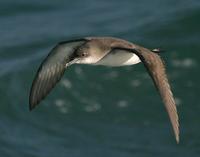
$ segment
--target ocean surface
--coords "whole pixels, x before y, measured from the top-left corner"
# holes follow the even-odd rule
[[[134,157],[200,157],[200,151],[200,59],[200,0],[156,0],[152,1],[144,0],[75,0],[45,0],[0,0],[0,157]],[[155,48],[159,47],[165,50],[161,57],[165,60],[168,75],[176,101],[180,119],[180,143],[176,144],[171,125],[163,104],[151,80],[142,64],[132,66],[113,68],[100,66],[74,65],[67,70],[61,81],[45,100],[34,110],[30,113],[28,103],[30,88],[38,67],[47,54],[59,41],[80,38],[86,36],[112,36],[125,39],[148,48]]]

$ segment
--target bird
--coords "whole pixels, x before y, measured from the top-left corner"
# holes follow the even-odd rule
[[[50,52],[41,64],[37,72],[32,84],[30,92],[29,101],[29,109],[31,110],[35,108],[50,92],[61,79],[65,71],[70,65],[75,64],[80,64],[101,65],[114,67],[125,66],[130,66],[135,64],[142,63],[146,69],[152,80],[164,104],[170,120],[176,141],[179,144],[179,119],[176,106],[174,97],[167,77],[166,70],[163,60],[160,55],[160,49],[155,49],[151,50],[141,46],[125,40],[113,37],[85,37],[83,38],[77,39],[59,42]]]

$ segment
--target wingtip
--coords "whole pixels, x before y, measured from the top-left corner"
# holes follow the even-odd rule
[[[29,111],[31,111],[36,107],[34,105],[30,104],[29,105]]]
[[[180,140],[178,136],[176,139],[176,143],[179,144]]]
[[[180,132],[179,123],[178,116],[177,114],[177,120],[176,125],[175,127],[172,122],[172,125],[174,133],[174,136],[177,144],[179,144],[180,140]]]
[[[179,128],[178,127],[178,131],[175,135],[176,143],[179,144],[180,140],[179,132]]]
[[[33,101],[32,100],[30,97],[29,104],[29,111],[32,111],[37,105],[37,103]]]

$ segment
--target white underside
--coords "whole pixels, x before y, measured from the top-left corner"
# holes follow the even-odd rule
[[[106,55],[106,56],[96,63],[94,64],[97,65],[113,66],[123,66],[136,64],[140,62],[141,62],[138,56],[133,53],[128,53],[122,52],[124,53],[120,52],[115,52],[117,53],[111,53],[108,55]]]

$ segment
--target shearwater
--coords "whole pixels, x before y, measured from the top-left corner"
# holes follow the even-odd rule
[[[124,66],[133,65],[142,62],[147,70],[153,81],[162,99],[169,116],[173,129],[177,143],[179,142],[179,123],[177,111],[175,102],[167,77],[164,64],[159,54],[159,49],[150,50],[148,49],[132,43],[121,39],[110,37],[88,37],[80,39],[67,41],[58,43],[51,51],[48,56],[44,60],[40,66],[31,87],[29,102],[30,111],[41,102],[40,101],[46,97],[51,90],[62,77],[66,68],[73,64],[89,64],[93,65],[118,66]]]

